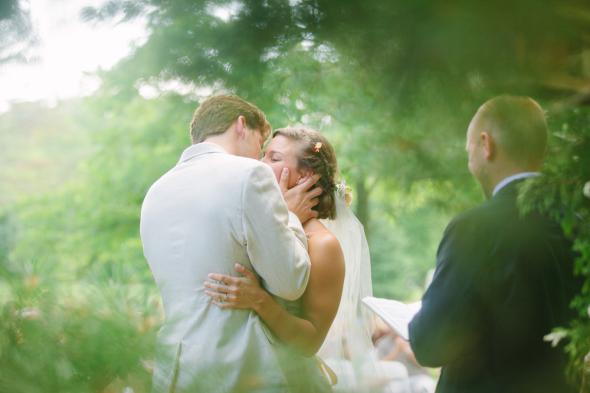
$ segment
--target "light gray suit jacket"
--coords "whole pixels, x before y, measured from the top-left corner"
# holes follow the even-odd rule
[[[186,149],[177,165],[153,184],[143,202],[140,229],[145,255],[151,268],[163,301],[166,321],[157,338],[153,392],[188,391],[219,392],[264,391],[275,392],[290,391],[281,364],[288,363],[289,351],[284,343],[275,336],[254,311],[247,309],[222,310],[211,304],[210,299],[204,292],[208,273],[215,272],[239,276],[233,265],[240,263],[258,275],[264,288],[272,294],[288,300],[296,300],[304,291],[309,277],[310,265],[305,235],[297,217],[288,211],[271,168],[256,160],[233,156],[214,143],[200,143]]]

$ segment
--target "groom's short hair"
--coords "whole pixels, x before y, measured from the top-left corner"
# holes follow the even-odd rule
[[[547,124],[543,110],[537,102],[531,98],[522,96],[501,95],[490,100],[483,104],[477,114],[477,120],[496,141],[510,159],[518,163],[529,163],[541,161],[546,150],[547,138]]]
[[[265,117],[264,113],[255,106],[236,96],[232,95],[218,95],[207,99],[197,108],[190,124],[190,130],[192,143],[196,144],[204,141],[207,137],[224,133],[237,120],[239,116],[244,116],[247,125],[252,131],[259,130],[263,140],[267,140],[271,132],[271,127]]]

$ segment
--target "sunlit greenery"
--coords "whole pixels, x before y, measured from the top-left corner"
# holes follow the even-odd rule
[[[155,331],[161,322],[157,291],[142,254],[139,227],[140,205],[150,185],[176,163],[181,153],[190,143],[188,124],[202,97],[221,92],[235,93],[262,108],[274,128],[298,124],[322,131],[335,146],[343,177],[354,190],[353,210],[365,226],[371,247],[374,295],[404,300],[419,299],[429,270],[434,267],[436,248],[449,219],[484,200],[468,170],[464,136],[471,118],[481,104],[498,93],[530,94],[548,110],[550,137],[544,179],[528,183],[522,198],[523,206],[547,208],[563,202],[571,209],[563,222],[567,231],[577,228],[578,272],[590,274],[590,199],[581,191],[590,179],[590,119],[587,108],[590,73],[588,3],[581,1],[503,1],[499,2],[449,1],[270,1],[116,0],[81,13],[91,23],[111,23],[144,15],[151,33],[148,41],[110,71],[98,73],[103,83],[94,96],[62,102],[53,110],[38,104],[20,104],[0,117],[0,269],[0,391],[102,391],[107,386],[132,386],[136,392],[149,389],[149,364]],[[571,375],[573,383],[580,384],[583,358],[589,349],[590,331],[587,310],[590,299],[589,281],[574,304],[581,315],[570,330]],[[582,224],[573,225],[573,211],[582,216]]]

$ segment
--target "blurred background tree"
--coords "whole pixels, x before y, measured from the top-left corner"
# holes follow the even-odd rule
[[[30,49],[37,43],[37,39],[29,13],[23,0],[3,0],[0,4],[0,65],[6,62],[15,61],[26,61],[31,60]]]
[[[13,182],[0,197],[6,212],[0,223],[8,234],[2,263],[33,260],[40,255],[50,255],[64,281],[81,288],[103,271],[117,271],[122,278],[118,282],[149,297],[157,293],[143,257],[138,229],[141,203],[150,185],[176,163],[183,149],[190,144],[188,124],[199,102],[211,94],[234,93],[262,108],[275,129],[287,125],[310,127],[325,133],[336,149],[343,178],[353,187],[353,207],[369,235],[375,296],[417,301],[423,291],[428,271],[434,267],[436,248],[448,221],[456,214],[484,201],[478,185],[469,173],[464,148],[467,125],[479,106],[493,96],[505,93],[530,95],[546,107],[551,130],[544,179],[530,182],[523,197],[523,205],[547,207],[564,202],[588,223],[590,198],[583,195],[584,186],[590,180],[588,104],[590,100],[590,4],[582,0],[546,1],[525,0],[492,2],[461,0],[446,1],[254,0],[249,1],[155,0],[110,0],[98,7],[81,9],[81,17],[93,24],[124,23],[138,17],[146,18],[150,33],[147,41],[111,70],[98,72],[103,84],[93,96],[61,103],[57,108],[44,110],[24,105],[0,116],[0,151],[11,152],[31,139],[12,130],[27,128],[41,146],[54,146],[51,152],[30,150],[26,156],[0,155],[0,176]],[[590,336],[587,308],[590,301],[590,281],[574,304],[581,316],[569,330],[573,382],[580,384],[583,358],[588,351]],[[577,267],[579,274],[590,274],[589,231],[579,230],[576,245],[582,254]],[[15,0],[9,8],[0,8],[0,23],[26,23],[26,14]],[[20,296],[6,285],[0,289],[15,299]],[[571,229],[571,213],[563,220],[566,231]],[[37,185],[31,189],[26,176]]]
[[[558,102],[566,110],[583,102],[590,75],[588,4],[582,1],[542,2],[525,0],[495,3],[454,0],[450,2],[332,1],[188,1],[129,0],[105,2],[102,7],[83,9],[82,17],[95,23],[146,16],[151,33],[148,40],[106,77],[104,87],[121,93],[150,88],[156,92],[174,84],[186,87],[185,99],[198,90],[234,93],[261,106],[275,127],[298,124],[324,131],[337,148],[344,177],[354,186],[355,211],[367,230],[372,248],[376,295],[405,297],[409,288],[421,287],[427,271],[432,266],[434,247],[449,217],[483,200],[465,165],[464,141],[467,124],[481,103],[500,93],[528,94],[547,104]]]

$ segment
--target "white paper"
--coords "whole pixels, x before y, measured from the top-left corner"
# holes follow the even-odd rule
[[[370,297],[366,297],[360,301],[377,315],[403,339],[408,341],[409,339],[408,325],[421,308],[422,304],[421,301],[407,305],[404,303],[398,301],[380,298]]]

